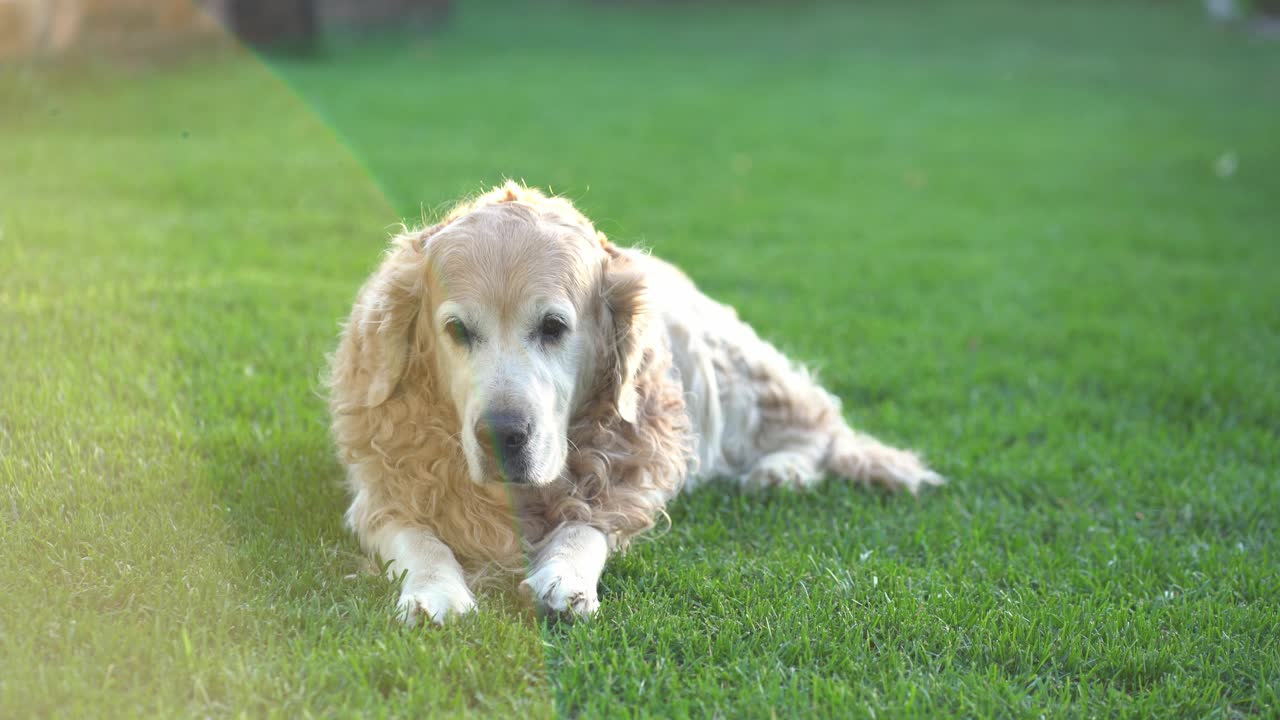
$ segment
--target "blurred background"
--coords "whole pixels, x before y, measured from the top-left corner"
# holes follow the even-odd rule
[[[0,57],[47,56],[93,48],[100,50],[149,44],[179,43],[226,28],[257,47],[306,46],[316,41],[325,31],[414,26],[429,28],[445,23],[451,8],[451,0],[3,0],[0,4]]]
[[[456,0],[0,0],[0,57],[50,56],[89,48],[132,47],[148,43],[178,43],[225,29],[258,48],[309,48],[327,33],[394,28],[438,29],[448,23]],[[1275,34],[1280,26],[1280,0],[1145,0],[1149,3],[1173,6],[1202,4],[1204,14],[1211,22],[1244,25],[1261,34]],[[683,6],[732,13],[736,7],[774,5],[799,9],[814,4],[813,0],[700,0],[592,0],[597,5],[656,5],[677,8]],[[919,12],[927,12],[928,2],[908,2]],[[542,4],[560,4],[554,0]]]

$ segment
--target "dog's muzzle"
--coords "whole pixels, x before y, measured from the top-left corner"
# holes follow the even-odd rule
[[[520,484],[528,483],[529,459],[529,443],[532,432],[532,423],[521,414],[506,412],[494,412],[486,415],[477,426],[475,430],[477,439],[487,458],[492,461],[505,482]]]

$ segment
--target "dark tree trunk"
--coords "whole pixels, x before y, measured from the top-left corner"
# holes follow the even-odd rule
[[[231,28],[244,42],[257,48],[308,51],[314,48],[318,34],[317,19],[314,0],[230,0],[228,7],[228,20]]]

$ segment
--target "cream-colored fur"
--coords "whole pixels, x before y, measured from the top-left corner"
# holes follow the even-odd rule
[[[738,319],[733,310],[706,297],[677,269],[640,251],[617,248],[567,201],[510,183],[455,208],[435,227],[401,233],[360,293],[332,362],[330,402],[335,437],[353,498],[346,518],[366,550],[388,562],[388,574],[404,578],[399,611],[409,621],[424,615],[436,623],[475,608],[474,585],[497,571],[526,572],[522,587],[546,610],[590,616],[598,606],[596,587],[608,555],[653,526],[672,497],[701,478],[730,476],[746,487],[810,487],[827,473],[912,493],[943,480],[908,451],[891,448],[851,429],[841,416],[839,401]]]

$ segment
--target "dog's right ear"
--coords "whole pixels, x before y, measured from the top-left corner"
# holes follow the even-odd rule
[[[439,229],[439,224],[429,229],[405,233],[394,239],[378,270],[361,289],[346,332],[350,350],[355,356],[349,358],[348,370],[364,380],[365,394],[361,399],[366,407],[377,407],[389,399],[398,385],[408,365],[413,329],[426,302],[428,279],[428,244],[432,235]]]

